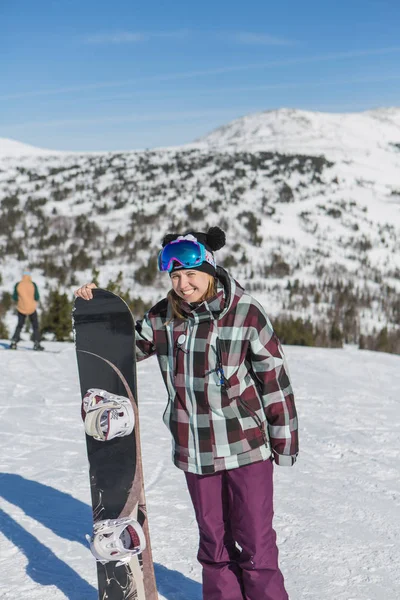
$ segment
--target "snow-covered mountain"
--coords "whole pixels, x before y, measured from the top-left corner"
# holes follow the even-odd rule
[[[0,157],[14,157],[27,156],[38,155],[61,154],[57,151],[52,151],[39,148],[26,144],[13,140],[5,138],[0,138]]]
[[[288,154],[298,153],[315,155],[322,154],[333,160],[364,160],[373,164],[386,153],[390,156],[400,158],[400,108],[385,108],[357,113],[324,113],[282,108],[284,109],[267,111],[246,116],[217,129],[198,141],[212,148],[231,148],[250,151],[273,151]]]
[[[87,281],[93,267],[100,269],[100,284],[105,285],[121,272],[122,284],[139,303],[156,301],[168,288],[168,278],[156,271],[155,260],[163,233],[193,228],[199,230],[217,224],[226,229],[228,244],[216,257],[263,302],[273,319],[283,315],[310,320],[326,332],[337,324],[350,341],[357,341],[360,334],[400,324],[400,109],[384,109],[357,114],[335,115],[283,109],[248,116],[222,127],[191,146],[142,152],[9,157],[0,159],[0,184],[1,214],[0,241],[1,289],[8,290],[22,267],[29,262],[39,283],[59,284],[70,291],[78,282]]]

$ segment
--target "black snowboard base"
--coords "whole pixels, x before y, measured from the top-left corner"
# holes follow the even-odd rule
[[[99,600],[158,600],[147,519],[140,445],[139,420],[137,401],[135,351],[135,333],[133,317],[126,303],[113,293],[100,289],[94,289],[92,301],[76,298],[73,313],[75,340],[82,399],[88,389],[98,388],[114,394],[129,398],[133,407],[135,418],[135,427],[131,434],[103,442],[86,435],[94,523],[101,520],[128,517],[134,518],[142,526],[146,540],[146,548],[142,553],[132,557],[128,563],[118,566],[114,560],[103,564],[97,561]]]

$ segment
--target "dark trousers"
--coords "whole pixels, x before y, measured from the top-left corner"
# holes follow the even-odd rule
[[[26,315],[22,314],[23,313],[18,312],[18,323],[12,338],[13,341],[18,342],[20,339],[20,335],[25,322],[27,316],[30,320],[32,326],[33,332],[33,338],[35,342],[39,342],[40,339],[39,328],[37,312],[36,311],[30,315]]]
[[[278,552],[275,532],[272,526],[273,512],[273,462],[266,460],[234,469],[201,476],[185,472],[188,487],[194,507],[199,528],[200,540],[198,559],[203,568],[203,600],[289,600],[284,585],[284,580],[278,565]]]

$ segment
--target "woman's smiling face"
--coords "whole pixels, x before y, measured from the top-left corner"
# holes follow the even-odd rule
[[[171,280],[173,288],[177,295],[186,301],[190,303],[198,302],[205,294],[208,288],[211,276],[207,273],[200,271],[186,269],[182,269],[171,273]]]

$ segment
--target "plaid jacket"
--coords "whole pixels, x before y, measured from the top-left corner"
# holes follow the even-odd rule
[[[278,465],[294,465],[298,452],[297,415],[286,363],[280,343],[262,306],[222,269],[218,267],[219,290],[216,296],[194,308],[185,302],[183,309],[188,317],[184,320],[172,320],[168,299],[163,299],[148,311],[143,320],[137,322],[137,361],[156,353],[169,398],[163,419],[173,436],[173,461],[180,469],[199,474],[210,474],[222,468],[231,468],[273,456]]]

